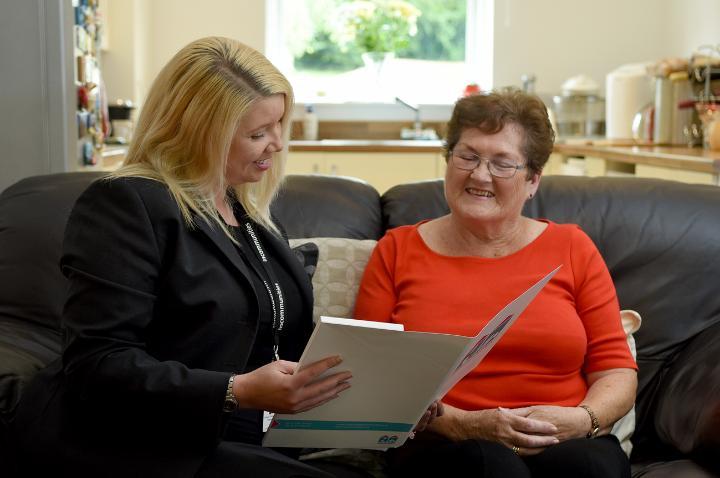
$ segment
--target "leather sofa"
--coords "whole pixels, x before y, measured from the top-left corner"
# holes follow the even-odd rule
[[[526,215],[580,224],[596,243],[612,272],[622,308],[638,310],[644,321],[636,336],[639,370],[639,387],[636,406],[637,421],[631,458],[634,477],[720,477],[720,255],[720,188],[649,179],[545,176],[537,196],[526,207]],[[59,320],[66,284],[58,268],[64,226],[75,199],[99,173],[64,173],[23,179],[0,194],[0,470],[12,470],[12,417],[27,379],[60,354],[62,334]],[[290,176],[272,210],[292,238],[329,237],[378,239],[390,228],[447,213],[441,180],[398,185],[381,196],[369,184],[348,178],[321,176]]]

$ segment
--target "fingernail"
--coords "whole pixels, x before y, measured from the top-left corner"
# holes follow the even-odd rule
[[[340,364],[342,361],[342,357],[339,355],[338,355],[334,357],[332,362],[333,366]]]

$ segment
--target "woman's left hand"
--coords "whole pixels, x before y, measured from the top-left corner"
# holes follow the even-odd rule
[[[420,432],[424,430],[434,419],[443,415],[444,411],[443,404],[438,400],[432,403],[428,408],[418,423],[413,432]]]
[[[509,412],[522,416],[551,423],[557,427],[558,431],[555,435],[561,442],[574,438],[581,438],[586,436],[591,427],[591,421],[589,415],[584,409],[577,407],[568,407],[545,405],[538,405],[522,408],[509,410]]]

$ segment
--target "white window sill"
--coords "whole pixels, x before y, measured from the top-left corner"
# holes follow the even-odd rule
[[[348,102],[344,103],[313,103],[319,121],[406,121],[410,122],[414,121],[415,115],[414,111],[402,105],[394,103],[357,103]],[[449,121],[454,105],[419,105],[420,118],[421,122],[434,121]],[[300,120],[303,116],[306,104],[296,103],[293,117]]]

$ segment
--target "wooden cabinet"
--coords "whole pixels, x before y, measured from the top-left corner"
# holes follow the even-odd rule
[[[394,185],[415,181],[438,178],[444,176],[444,162],[440,153],[432,152],[411,152],[407,153],[395,152],[341,152],[329,151],[295,152],[291,151],[288,156],[288,162],[286,166],[286,174],[322,174],[355,177],[366,181],[376,188],[381,194]]]
[[[595,176],[619,176],[653,178],[703,184],[720,185],[720,152],[705,150],[699,148],[669,147],[649,145],[582,145],[556,144],[554,153],[546,169],[546,174],[561,174]]]

